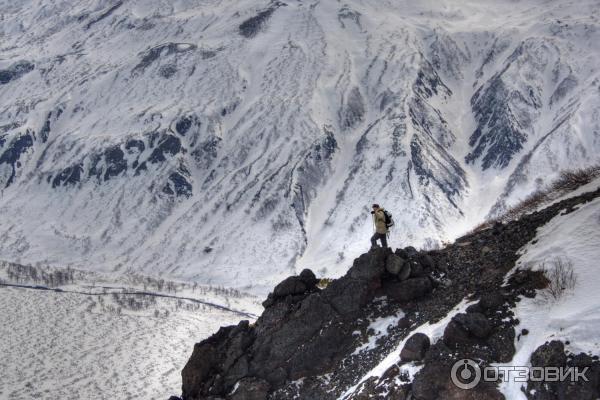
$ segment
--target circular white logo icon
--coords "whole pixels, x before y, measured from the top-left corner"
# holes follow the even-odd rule
[[[477,386],[481,379],[481,370],[478,364],[474,361],[470,359],[463,359],[456,362],[451,369],[451,378],[454,385],[461,389],[468,390]]]

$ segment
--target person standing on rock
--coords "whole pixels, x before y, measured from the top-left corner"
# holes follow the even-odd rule
[[[373,217],[375,228],[375,232],[371,238],[371,248],[377,247],[377,240],[380,240],[383,248],[387,248],[387,237],[386,237],[388,230],[386,223],[386,219],[384,209],[377,204],[373,204],[371,213]]]

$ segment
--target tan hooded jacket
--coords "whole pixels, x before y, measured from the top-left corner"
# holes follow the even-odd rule
[[[376,233],[382,234],[386,234],[388,230],[385,222],[385,218],[384,209],[380,207],[380,208],[376,209],[374,215],[373,213],[373,217],[376,229]]]

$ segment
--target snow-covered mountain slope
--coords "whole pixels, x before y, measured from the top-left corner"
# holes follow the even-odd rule
[[[240,287],[268,288],[283,276],[307,266],[332,277],[342,273],[348,260],[365,250],[372,229],[368,206],[376,200],[393,212],[397,223],[391,242],[429,247],[453,238],[488,215],[494,215],[554,176],[559,170],[598,163],[600,156],[599,76],[600,42],[598,1],[534,1],[507,2],[446,0],[438,2],[381,1],[301,2],[117,0],[38,1],[0,2],[0,208],[0,253],[1,259],[112,271],[131,270]]]

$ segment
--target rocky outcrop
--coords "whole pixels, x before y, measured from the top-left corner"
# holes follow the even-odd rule
[[[409,337],[400,354],[401,360],[406,362],[415,361],[419,361],[423,360],[426,352],[430,346],[430,340],[428,336],[422,333],[417,333]]]
[[[210,396],[220,396],[228,398],[265,398],[264,394],[279,389],[287,382],[329,372],[356,346],[356,339],[352,334],[355,328],[351,322],[378,293],[391,249],[375,249],[358,258],[345,276],[333,282],[322,290],[317,288],[317,279],[311,271],[305,270],[298,276],[289,277],[277,285],[264,303],[265,311],[252,327],[246,320],[236,327],[223,328],[216,334],[195,346],[194,351],[183,372],[183,398],[187,400],[204,399]],[[253,393],[248,397],[239,397],[240,390]]]
[[[10,82],[16,80],[20,78],[26,74],[34,70],[35,67],[33,63],[26,61],[21,61],[14,64],[6,69],[0,70],[0,85],[8,84]]]
[[[183,374],[183,400],[218,399],[336,399],[396,348],[406,338],[396,363],[379,377],[368,378],[348,394],[348,399],[504,399],[495,384],[482,382],[473,390],[463,391],[450,380],[453,364],[462,359],[478,360],[480,367],[511,361],[515,351],[515,327],[519,322],[512,311],[521,296],[532,297],[548,284],[542,273],[529,270],[516,270],[505,283],[506,273],[514,268],[521,247],[533,239],[538,228],[560,212],[600,196],[600,190],[558,203],[542,211],[524,216],[521,220],[503,224],[465,236],[452,245],[438,251],[420,252],[410,247],[396,250],[375,248],[356,259],[346,274],[322,289],[317,286],[318,278],[308,269],[279,283],[263,304],[266,309],[253,326],[245,321],[234,327],[223,328],[213,336],[197,344]],[[550,399],[595,398],[600,380],[598,359],[585,354],[567,355],[561,342],[551,342],[539,348],[530,358],[533,366],[558,366],[585,365],[592,369],[591,383],[583,385],[558,385],[542,387],[535,382],[528,383],[529,399]],[[473,303],[450,319],[441,338],[433,342],[426,334],[412,332],[415,326],[437,322],[448,314],[466,295]],[[379,321],[394,315],[402,315],[398,320],[387,327],[387,334],[365,348],[364,343],[374,336],[371,321]],[[401,374],[400,367],[407,362],[422,366],[412,380]]]
[[[564,343],[557,340],[553,340],[538,347],[530,357],[531,367],[554,368],[561,368],[567,376],[574,377],[562,381],[550,382],[535,380],[530,380],[527,385],[526,395],[529,400],[552,400],[573,399],[590,400],[597,399],[600,395],[600,363],[597,356],[592,356],[586,353],[572,354],[567,354]],[[566,373],[570,368],[581,373],[580,377],[575,379],[575,372],[571,375]]]

